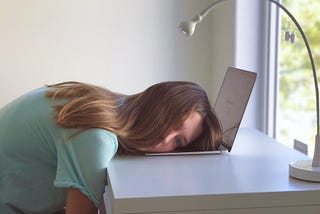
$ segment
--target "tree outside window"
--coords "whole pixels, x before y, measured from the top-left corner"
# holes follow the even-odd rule
[[[286,14],[281,12],[281,35],[279,50],[278,86],[276,120],[276,139],[281,142],[292,147],[294,138],[309,145],[309,155],[313,156],[314,141],[314,137],[316,133],[316,126],[315,93],[311,65],[307,51],[302,38],[294,24]],[[320,18],[319,14],[320,8],[320,1],[316,0],[300,0],[296,1],[288,0],[283,0],[282,4],[291,11],[302,27],[308,38],[312,51],[316,66],[318,77],[320,76],[320,67],[319,63],[320,59]]]

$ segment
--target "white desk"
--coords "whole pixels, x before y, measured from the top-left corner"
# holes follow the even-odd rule
[[[120,157],[113,159],[108,167],[108,190],[106,194],[106,199],[108,214],[138,213],[179,214],[246,213],[304,213],[320,213],[320,183],[313,183],[298,180],[288,177],[288,164],[295,160],[308,159],[305,155],[284,146],[263,134],[253,129],[240,129],[232,151],[221,155],[208,155],[153,157]]]

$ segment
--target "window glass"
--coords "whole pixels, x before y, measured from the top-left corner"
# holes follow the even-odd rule
[[[308,144],[308,155],[313,156],[314,138],[316,131],[316,126],[315,93],[311,65],[305,44],[297,28],[288,16],[283,12],[281,12],[280,19],[280,34],[279,50],[278,85],[277,102],[275,121],[276,139],[281,142],[291,147],[293,146],[294,139],[298,140],[304,143]],[[319,14],[320,8],[320,1],[316,0],[299,0],[295,1],[289,0],[282,0],[281,4],[285,6],[296,18],[307,36],[311,47],[317,70],[319,70],[320,48],[320,18]]]

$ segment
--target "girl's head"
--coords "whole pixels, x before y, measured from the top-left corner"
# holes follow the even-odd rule
[[[175,81],[171,82],[164,82],[156,84],[137,94],[126,97],[123,101],[121,112],[121,116],[126,135],[124,136],[119,136],[120,144],[125,150],[137,152],[167,152],[175,150],[213,150],[217,149],[221,142],[222,135],[219,121],[215,115],[206,93],[203,88],[196,84],[191,82]]]

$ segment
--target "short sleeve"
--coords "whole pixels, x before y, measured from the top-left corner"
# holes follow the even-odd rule
[[[56,177],[53,184],[57,187],[67,188],[72,187],[78,189],[90,199],[94,203],[96,207],[99,207],[102,197],[105,185],[106,185],[106,168],[108,164],[117,151],[118,145],[116,135],[103,129],[89,129],[78,134],[70,138],[70,132],[66,132],[64,135],[64,140],[57,142],[57,168]]]

